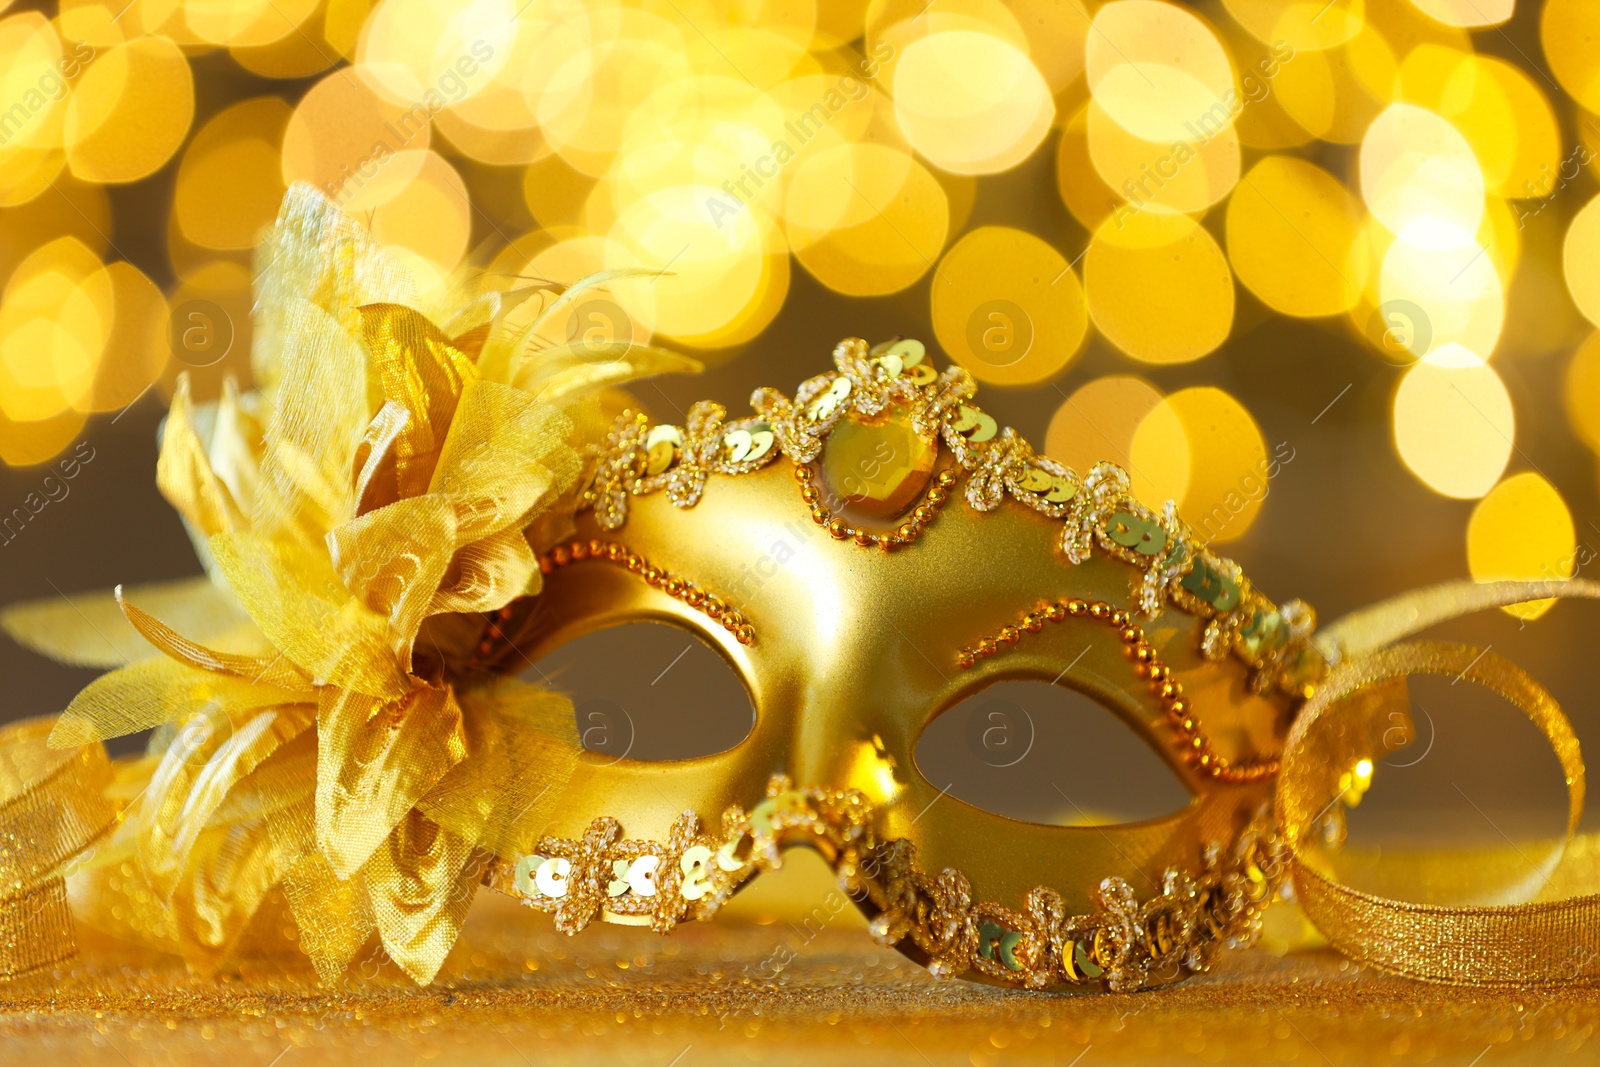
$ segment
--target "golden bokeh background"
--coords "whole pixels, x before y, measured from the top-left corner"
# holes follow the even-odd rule
[[[1153,0],[70,0],[49,8],[0,2],[0,532],[7,600],[192,571],[184,543],[153,489],[154,427],[181,371],[202,400],[249,379],[251,249],[289,183],[310,181],[360,219],[408,265],[430,301],[458,285],[572,280],[604,268],[651,267],[665,276],[624,279],[574,304],[560,331],[655,339],[705,360],[706,377],[644,385],[641,399],[666,417],[703,395],[738,405],[755,384],[789,387],[823,366],[838,336],[920,335],[984,383],[985,406],[1064,463],[1122,462],[1151,502],[1175,499],[1204,538],[1229,546],[1274,597],[1307,596],[1329,616],[1426,580],[1583,574],[1600,539],[1595,453],[1600,449],[1600,4],[1576,0],[1218,0],[1190,5]],[[1537,642],[1520,628],[1552,609],[1540,603],[1473,626],[1524,656],[1584,725],[1581,609],[1558,607]],[[55,711],[82,679],[6,648],[17,715]]]

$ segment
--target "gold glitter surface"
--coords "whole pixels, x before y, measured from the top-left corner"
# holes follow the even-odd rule
[[[312,1065],[444,1063],[522,1066],[576,1062],[691,1066],[716,1063],[1072,1064],[1155,1062],[1357,1064],[1405,1062],[1528,1064],[1593,1057],[1600,994],[1592,990],[1533,992],[1446,989],[1379,974],[1324,950],[1277,957],[1263,948],[1226,954],[1214,972],[1159,993],[1088,996],[1024,993],[932,977],[918,965],[870,942],[853,910],[823,895],[809,914],[764,924],[728,917],[662,938],[642,929],[601,925],[567,939],[542,918],[484,893],[434,985],[420,990],[375,951],[364,952],[338,987],[318,987],[310,964],[299,960],[258,961],[212,981],[189,977],[178,960],[116,943],[87,939],[78,962],[0,989],[0,1047],[9,1063]]]

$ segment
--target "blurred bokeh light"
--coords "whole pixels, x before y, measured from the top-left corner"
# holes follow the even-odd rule
[[[1460,539],[1476,576],[1527,576],[1570,555],[1573,523],[1562,494],[1523,454],[1529,424],[1600,450],[1600,343],[1571,324],[1600,324],[1600,208],[1592,156],[1600,150],[1600,9],[1585,0],[1551,0],[1534,11],[1505,0],[936,0],[667,0],[64,0],[57,11],[6,10],[0,19],[0,457],[13,467],[49,461],[89,425],[149,396],[158,404],[187,370],[201,399],[249,382],[251,250],[290,182],[310,181],[356,216],[411,269],[430,308],[461,288],[647,267],[660,277],[618,279],[550,328],[656,338],[720,366],[773,343],[770,327],[796,292],[918,307],[943,353],[990,387],[1026,387],[1058,399],[1040,448],[1080,469],[1102,458],[1129,464],[1142,491],[1216,524],[1208,539],[1240,538],[1264,505],[1266,472],[1282,464],[1248,380],[1212,369],[1229,345],[1341,382],[1347,373],[1253,336],[1276,316],[1365,348],[1386,374],[1387,461],[1421,493],[1462,500]],[[1051,212],[1012,209],[1013,176],[1054,166]],[[1503,352],[1556,353],[1556,371],[1507,371]],[[1565,405],[1566,420],[1540,419],[1539,373]]]

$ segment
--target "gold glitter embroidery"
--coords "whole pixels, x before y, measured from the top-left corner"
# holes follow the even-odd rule
[[[531,856],[491,861],[483,883],[553,915],[557,929],[573,935],[601,916],[648,916],[652,928],[664,934],[686,919],[708,919],[747,878],[777,865],[782,845],[808,843],[833,858],[842,889],[877,913],[870,926],[874,938],[888,947],[908,941],[929,958],[932,973],[952,977],[974,972],[1002,983],[1029,988],[1097,984],[1118,992],[1163,985],[1209,968],[1221,946],[1252,941],[1282,870],[1283,852],[1265,811],[1225,850],[1214,844],[1202,850],[1199,873],[1168,869],[1160,893],[1142,903],[1123,879],[1107,878],[1098,887],[1102,910],[1092,916],[1067,916],[1060,893],[1041,886],[1027,892],[1021,911],[973,899],[966,875],[949,868],[932,875],[917,866],[915,846],[905,840],[877,841],[870,827],[870,806],[857,790],[793,789],[787,778],[776,775],[768,784],[767,799],[748,814],[736,804],[723,813],[721,836],[707,835],[698,816],[688,811],[673,824],[666,844],[623,839],[616,819],[597,818],[581,840],[544,838]],[[644,858],[657,859],[651,893],[631,885],[614,893],[611,886]],[[565,860],[564,880],[529,883],[529,860],[545,865]]]

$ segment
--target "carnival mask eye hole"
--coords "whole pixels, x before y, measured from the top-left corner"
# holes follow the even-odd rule
[[[915,750],[916,764],[930,783],[983,810],[1020,821],[1049,825],[1114,825],[1161,817],[1184,808],[1192,795],[1163,760],[1121,718],[1087,695],[1046,681],[1009,679],[990,685],[939,714],[923,731]]]
[[[525,680],[547,684],[573,700],[576,729],[585,750],[616,759],[656,761],[686,759],[711,755],[734,747],[748,735],[755,721],[751,698],[729,664],[702,637],[673,625],[636,621],[582,635],[552,650],[522,674]]]

